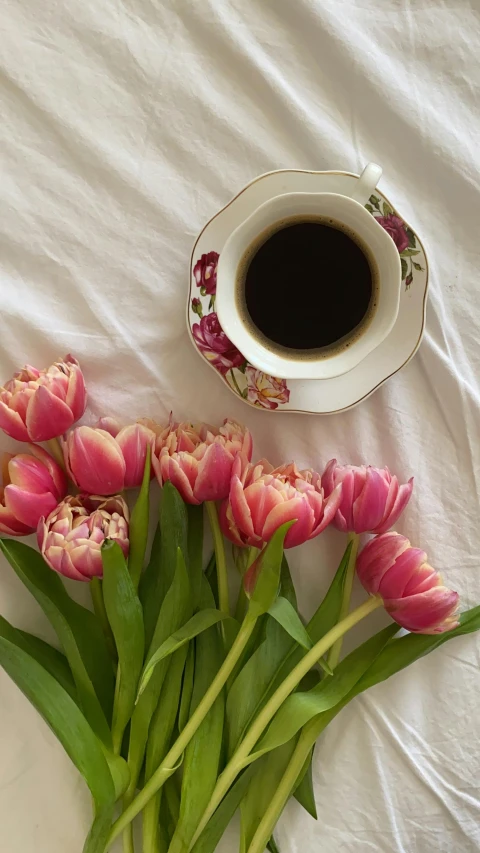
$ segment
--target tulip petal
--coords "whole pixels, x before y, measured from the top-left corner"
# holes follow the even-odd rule
[[[369,467],[366,473],[364,486],[360,494],[353,504],[353,511],[354,529],[356,533],[373,532],[377,526],[382,520],[389,487],[384,478],[376,469]]]
[[[334,472],[337,465],[337,460],[334,458],[328,462],[322,475],[321,480],[322,486],[326,495],[329,496],[335,487],[334,476]]]
[[[198,502],[223,500],[229,494],[233,457],[220,442],[214,441],[207,449],[199,465],[198,474],[194,489],[194,493]]]
[[[394,526],[407,505],[410,499],[413,490],[414,478],[412,477],[407,483],[400,486],[394,503],[388,514],[383,518],[381,525],[378,526],[375,532],[380,534],[385,532]]]
[[[5,489],[5,502],[6,506],[21,523],[29,527],[31,531],[36,530],[40,518],[44,516],[47,517],[57,504],[57,500],[51,492],[45,492],[44,494],[32,493],[21,488],[15,485],[10,484]]]
[[[397,599],[384,600],[385,607],[394,620],[403,627],[413,632],[430,634],[441,633],[457,626],[458,622],[455,618],[459,597],[458,593],[441,586],[420,594]]]
[[[237,476],[233,476],[231,482],[229,498],[231,507],[232,515],[236,525],[243,536],[248,537],[251,541],[251,545],[259,541],[259,537],[256,535],[250,510],[241,481]]]
[[[248,486],[245,490],[245,495],[250,511],[255,532],[261,538],[266,519],[269,514],[277,504],[283,503],[282,493],[276,489],[259,481]]]
[[[162,482],[169,481],[173,484],[185,502],[192,504],[199,504],[200,502],[196,497],[191,486],[188,478],[180,466],[176,459],[165,454],[160,460],[161,466],[161,474]]]
[[[81,370],[77,363],[71,363],[68,381],[68,387],[65,401],[72,414],[72,424],[80,419],[85,412],[87,399],[84,378]]]
[[[391,532],[370,540],[364,547],[357,558],[356,565],[356,570],[359,578],[366,591],[373,595],[377,594],[383,576],[391,567],[399,555],[410,547],[410,543],[408,539],[395,532]]]
[[[34,442],[46,441],[61,435],[73,424],[74,420],[71,410],[63,401],[50,392],[46,386],[41,385],[30,399],[27,410],[26,424],[29,437]]]
[[[70,470],[77,485],[86,492],[96,495],[109,495],[122,491],[124,485],[125,463],[121,450],[115,440],[108,432],[85,426],[79,426],[68,437],[67,445]]]
[[[50,454],[41,447],[34,444],[29,444],[29,450],[47,469],[53,482],[53,486],[52,490],[57,498],[58,502],[63,499],[67,491],[68,483],[67,478],[63,470]]]
[[[116,440],[122,452],[125,462],[125,487],[128,488],[141,486],[144,472],[147,447],[153,445],[155,438],[154,434],[148,429],[140,424],[133,424],[120,430],[116,437]]]
[[[342,498],[339,507],[338,516],[334,521],[334,525],[344,532],[354,530],[353,505],[353,499],[355,483],[354,471],[348,470],[342,478]]]
[[[20,536],[27,535],[33,532],[34,528],[24,524],[14,515],[10,508],[0,504],[0,532],[14,536]]]
[[[262,540],[268,542],[278,528],[283,524],[289,521],[296,520],[296,522],[287,532],[284,543],[284,548],[290,548],[302,543],[308,539],[313,529],[314,523],[314,514],[312,509],[306,500],[299,496],[283,502],[274,507],[266,520],[262,533]]]
[[[0,428],[9,436],[18,441],[29,441],[29,436],[27,428],[19,414],[7,406],[4,402],[0,401]]]
[[[220,526],[225,537],[235,544],[240,547],[244,547],[246,543],[242,539],[239,531],[231,515],[231,508],[228,500],[224,500],[221,504],[219,511],[219,520]]]
[[[410,547],[397,556],[392,566],[383,574],[378,585],[378,592],[384,598],[392,599],[399,598],[405,595],[407,586],[413,581],[421,569],[422,565],[426,562],[427,556],[425,552],[418,548]],[[412,593],[417,592],[413,588]]]
[[[95,425],[95,428],[101,429],[107,432],[109,432],[112,437],[116,438],[121,429],[120,425],[116,419],[109,417],[103,417],[98,420]]]
[[[36,494],[42,494],[48,491],[52,493],[56,492],[55,484],[47,468],[32,455],[22,453],[14,456],[9,463],[9,475],[10,483],[26,491]]]

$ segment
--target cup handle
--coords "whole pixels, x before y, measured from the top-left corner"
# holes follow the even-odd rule
[[[362,173],[356,182],[355,187],[350,196],[353,200],[359,202],[362,206],[365,205],[375,189],[382,175],[382,168],[374,163],[369,163],[364,169]]]

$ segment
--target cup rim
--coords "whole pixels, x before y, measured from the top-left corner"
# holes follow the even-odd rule
[[[220,324],[226,335],[253,366],[267,374],[287,379],[328,379],[346,373],[366,358],[390,333],[398,315],[401,287],[401,264],[397,248],[392,238],[360,202],[339,193],[294,192],[280,194],[264,202],[231,232],[226,241],[219,258],[217,272],[216,309]],[[321,200],[323,204],[331,204],[338,212],[319,211],[319,215],[332,216],[355,232],[355,224],[344,222],[338,211],[339,206],[349,210],[363,225],[358,236],[369,245],[364,232],[374,236],[373,241],[381,245],[383,263],[379,263],[379,267],[391,267],[390,278],[395,277],[394,286],[390,284],[390,292],[384,291],[383,298],[388,297],[390,303],[387,312],[384,304],[382,322],[375,325],[375,314],[365,332],[347,348],[328,357],[301,359],[290,359],[266,347],[253,336],[241,319],[236,308],[235,281],[239,261],[255,238],[254,226],[269,213],[277,212],[277,219],[299,216],[303,211],[287,210],[297,205],[311,208],[303,213],[311,213],[316,200]],[[258,228],[259,233],[269,227],[268,222]],[[278,213],[279,208],[287,206],[284,214]],[[237,260],[232,271],[232,260]],[[271,224],[276,222],[272,215]]]

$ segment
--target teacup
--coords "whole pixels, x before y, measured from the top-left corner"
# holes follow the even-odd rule
[[[216,310],[223,330],[251,365],[268,374],[286,379],[328,379],[346,373],[357,365],[381,343],[391,331],[398,315],[401,286],[401,265],[398,251],[392,239],[364,207],[382,174],[380,167],[372,163],[364,169],[350,196],[333,193],[289,193],[277,196],[262,204],[240,225],[229,236],[220,255],[217,271]],[[362,332],[353,336],[346,346],[310,354],[308,358],[298,358],[287,350],[269,346],[245,318],[245,312],[238,308],[238,283],[245,257],[251,247],[263,233],[270,233],[277,223],[301,217],[330,219],[358,239],[359,244],[364,246],[375,267],[377,280],[375,308],[369,321]]]

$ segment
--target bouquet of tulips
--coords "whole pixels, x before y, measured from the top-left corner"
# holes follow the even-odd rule
[[[392,529],[412,495],[413,481],[403,484],[386,469],[329,463],[322,474],[289,463],[275,468],[265,460],[252,463],[253,443],[249,430],[227,419],[221,427],[141,421],[123,427],[107,416],[94,426],[74,426],[87,409],[84,377],[76,359],[70,356],[43,371],[27,366],[0,389],[0,428],[15,441],[29,442],[25,450],[4,456],[0,511],[0,546],[12,568],[34,596],[57,632],[59,649],[0,619],[0,664],[43,716],[84,778],[93,796],[94,816],[83,853],[104,853],[121,833],[125,853],[134,853],[133,819],[142,812],[142,853],[212,853],[237,808],[241,814],[240,853],[275,851],[274,828],[291,795],[315,818],[316,814],[310,769],[314,744],[328,724],[353,698],[454,637],[480,628],[480,606],[460,613],[458,594],[446,587],[424,552]],[[285,551],[317,536],[331,523],[345,534],[345,552],[326,595],[307,625],[300,616]],[[342,638],[352,627],[383,606],[393,621],[341,659]],[[93,611],[72,600],[62,577],[90,584]],[[153,541],[149,547],[151,478],[155,477],[162,491]],[[226,553],[243,577],[237,602],[233,605]],[[366,591],[365,601],[352,611],[350,601],[355,572]],[[213,552],[204,566],[204,514],[212,530]],[[16,540],[36,531],[38,550]]]

